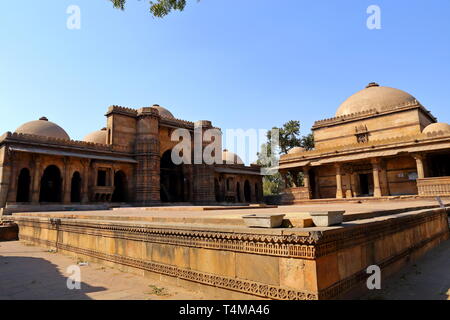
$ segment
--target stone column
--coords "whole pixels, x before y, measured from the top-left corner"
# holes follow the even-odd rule
[[[353,193],[354,198],[355,197],[359,196],[358,188],[357,179],[356,173],[352,170],[350,174],[350,182]]]
[[[335,163],[336,173],[336,197],[337,199],[341,199],[343,198],[342,183],[341,166],[338,162],[336,165]]]
[[[240,182],[240,198],[242,203],[246,202],[245,199],[245,195],[244,191],[245,185],[245,180],[241,181]]]
[[[70,159],[66,158],[64,161],[63,182],[63,203],[66,204],[70,204],[71,202],[71,179],[70,172],[71,174],[70,165]]]
[[[19,171],[18,173],[17,163],[14,163],[14,165],[10,166],[10,175],[8,193],[7,202],[10,203],[16,202],[17,196],[17,191],[18,177]]]
[[[380,179],[379,174],[380,168],[379,159],[372,159],[371,164],[372,162],[372,166],[374,185],[374,197],[380,197],[382,196],[380,184]]]
[[[82,190],[81,201],[84,205],[85,204],[89,202],[89,172],[90,160],[87,160],[87,161],[83,163],[83,169],[82,186]]]
[[[10,180],[15,178],[11,176],[11,167],[14,166],[11,159],[11,155],[8,154],[6,150],[7,146],[0,149],[0,219],[3,214],[3,208],[6,206],[10,181]]]
[[[39,204],[40,188],[41,178],[42,172],[42,165],[41,160],[39,156],[36,156],[34,160],[34,172],[32,180],[32,194],[31,201],[32,199],[32,204]]]
[[[288,183],[287,172],[280,172],[281,177],[283,186],[282,187],[283,191],[284,190],[288,188]]]
[[[425,178],[424,158],[424,156],[420,154],[416,154],[415,156],[414,154],[414,159],[416,160],[416,164],[417,168],[418,179],[422,179]]]
[[[303,167],[303,184],[306,189],[307,189],[308,195],[308,199],[311,199],[312,191],[310,185],[310,174],[309,176],[310,167]]]
[[[138,110],[137,123],[137,135],[135,147],[135,153],[137,162],[136,171],[136,202],[143,204],[160,203],[160,160],[159,123],[160,117],[158,111],[153,108],[142,108]]]

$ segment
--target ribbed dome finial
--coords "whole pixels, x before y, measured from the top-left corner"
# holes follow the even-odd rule
[[[375,87],[379,87],[379,84],[375,82],[373,82],[369,83],[366,87],[367,88]]]
[[[44,121],[48,121],[48,118],[44,116],[40,118],[39,119],[39,120]]]

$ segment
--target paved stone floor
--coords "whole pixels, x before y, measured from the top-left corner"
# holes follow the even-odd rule
[[[49,299],[78,300],[92,299],[105,300],[148,300],[171,299],[204,299],[201,293],[191,292],[184,289],[117,270],[100,264],[90,263],[86,266],[80,266],[81,274],[81,290],[69,290],[66,285],[68,276],[67,269],[70,265],[77,265],[77,260],[73,257],[51,252],[44,248],[28,245],[18,241],[0,242],[0,300],[21,299],[40,299],[45,300]]]
[[[81,266],[81,290],[69,290],[66,285],[67,279],[66,267],[78,263],[74,258],[57,253],[52,253],[41,247],[26,245],[17,241],[0,243],[0,300],[13,299],[96,299],[104,300],[115,299],[213,299],[217,297],[205,297],[199,292],[191,292],[179,287],[129,274],[98,264],[90,263],[86,266]],[[450,241],[446,241],[426,254],[420,259],[393,276],[382,284],[383,289],[372,292],[360,298],[363,299],[432,299],[437,300],[450,299]]]
[[[21,213],[16,215],[48,217],[48,216],[66,218],[131,221],[177,223],[205,224],[224,225],[244,225],[244,221],[240,218],[244,215],[258,213],[263,214],[284,213],[287,219],[298,218],[305,218],[309,217],[308,212],[330,210],[328,211],[345,210],[348,215],[380,211],[411,208],[415,208],[425,206],[438,206],[437,200],[427,199],[408,199],[406,200],[397,200],[371,201],[358,203],[357,200],[349,202],[313,203],[284,206],[280,206],[277,208],[261,208],[257,209],[250,207],[243,209],[213,210],[218,207],[174,206],[170,207],[124,208],[120,208],[116,210],[102,210],[70,212],[47,212]],[[450,206],[450,200],[445,199],[444,203]]]

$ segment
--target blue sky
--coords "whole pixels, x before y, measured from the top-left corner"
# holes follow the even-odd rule
[[[129,0],[125,11],[114,10],[108,0],[26,0],[5,2],[0,11],[0,131],[14,131],[21,123],[44,116],[64,127],[73,139],[82,139],[85,134],[105,126],[104,114],[108,106],[113,104],[137,108],[157,103],[170,109],[177,118],[193,121],[208,119],[221,128],[271,128],[293,119],[301,120],[303,134],[308,134],[314,120],[332,117],[340,103],[371,81],[405,90],[412,94],[441,121],[450,122],[450,18],[450,1],[372,0],[320,0],[314,1],[292,0],[211,0],[191,1],[184,12],[171,14],[163,19],[152,18],[148,12],[148,1]],[[381,7],[382,30],[370,30],[366,27],[367,7],[373,3]],[[81,10],[81,30],[67,30],[68,5],[78,5]]]

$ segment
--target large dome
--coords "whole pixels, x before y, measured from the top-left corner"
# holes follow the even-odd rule
[[[174,119],[174,117],[172,113],[168,110],[167,109],[156,104],[152,106],[152,108],[157,109],[161,117],[165,118],[169,118]]]
[[[236,164],[243,165],[244,163],[240,157],[234,153],[229,151],[225,149],[222,153],[222,160],[224,164]]]
[[[88,142],[100,144],[106,144],[107,142],[107,130],[108,129],[104,128],[101,130],[92,132],[84,137],[83,141]]]
[[[380,86],[375,83],[370,83],[366,88],[349,97],[346,101],[341,104],[336,113],[336,117],[370,110],[374,109],[380,112],[386,110],[409,103],[414,103],[418,101],[411,95],[401,90],[393,88]]]
[[[429,125],[423,129],[423,133],[428,134],[428,133],[439,132],[450,132],[450,124],[446,123],[434,123]]]
[[[70,140],[69,136],[63,128],[54,123],[49,121],[46,117],[43,117],[38,120],[28,122],[22,125],[16,129],[16,133],[33,135],[49,137],[59,139],[66,140]]]

